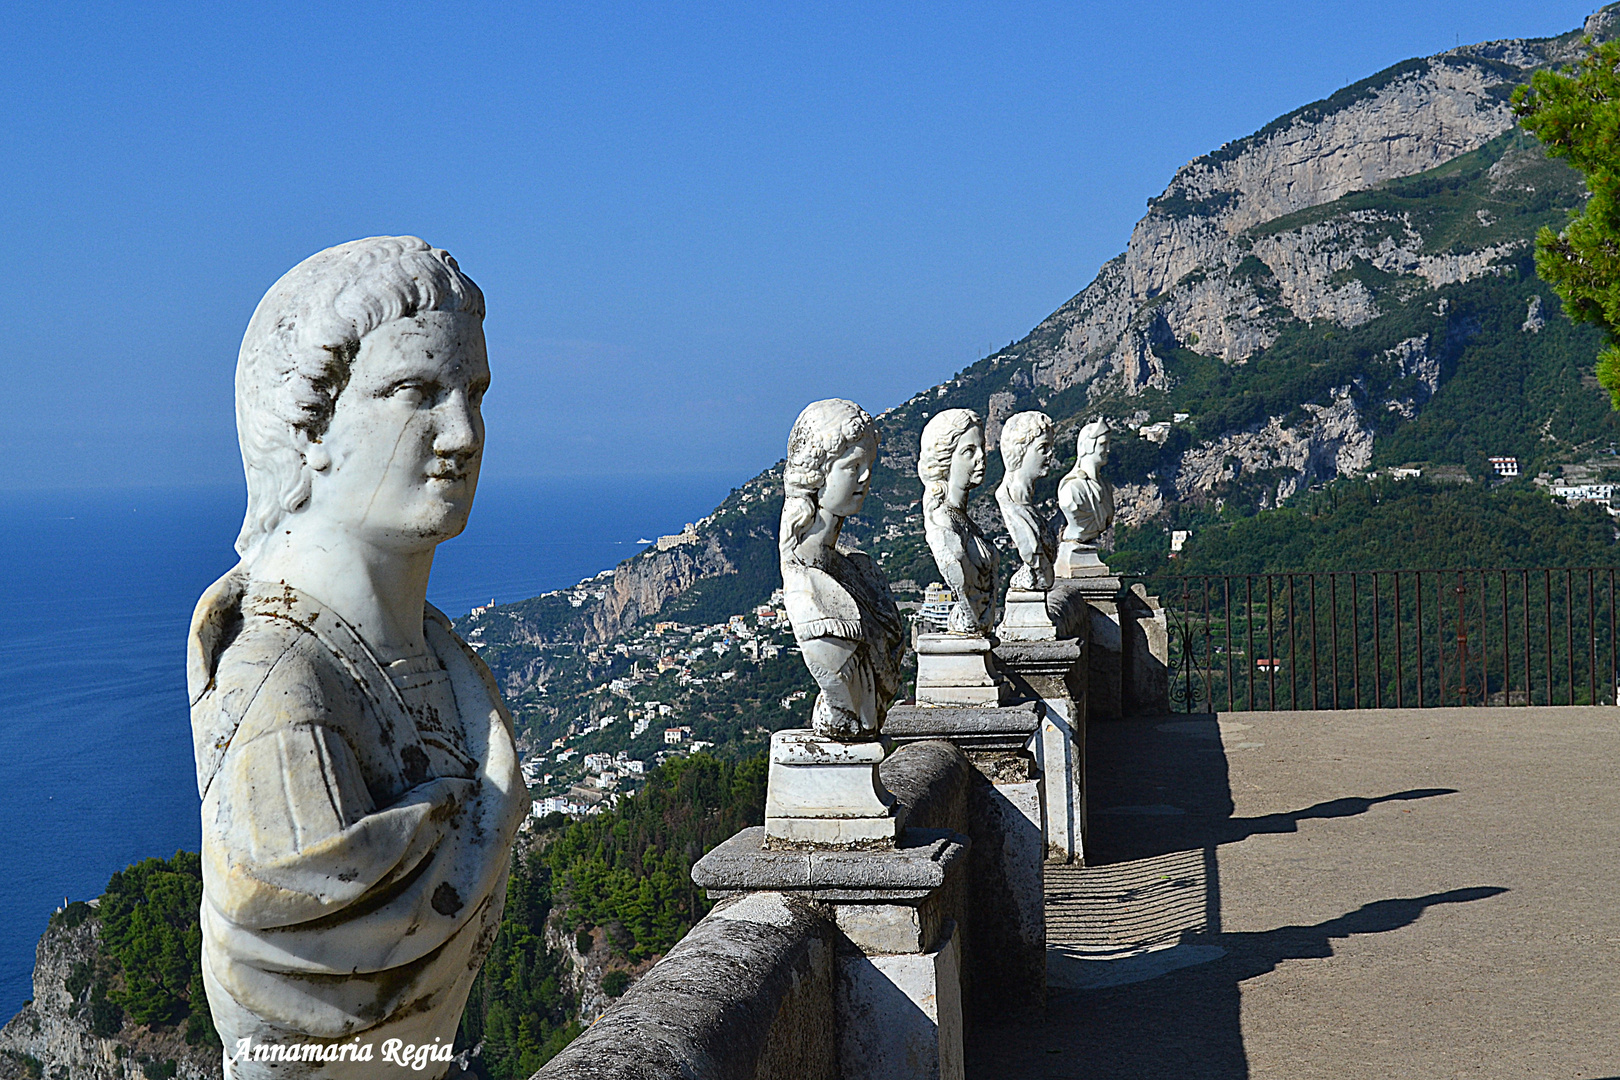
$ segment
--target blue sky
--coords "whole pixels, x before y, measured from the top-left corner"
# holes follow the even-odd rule
[[[230,386],[239,338],[260,295],[283,271],[319,248],[372,233],[413,233],[450,250],[486,291],[492,372],[486,476],[718,472],[744,477],[778,458],[793,416],[808,399],[845,395],[879,412],[1021,335],[1087,283],[1181,163],[1387,65],[1471,41],[1556,34],[1581,25],[1589,3],[1342,3],[928,4],[609,4],[11,5],[1,46],[0,243],[7,274],[0,449],[12,463],[3,488],[229,482],[238,476]]]

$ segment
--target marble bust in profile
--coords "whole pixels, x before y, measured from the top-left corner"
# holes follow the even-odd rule
[[[874,421],[858,404],[837,398],[810,403],[800,414],[791,430],[784,473],[785,500],[780,524],[779,549],[785,607],[804,660],[821,691],[812,710],[812,730],[819,735],[843,741],[876,739],[890,704],[900,688],[905,628],[883,573],[866,553],[839,548],[839,537],[845,519],[859,511],[868,492],[880,438]]]
[[[1026,411],[1014,415],[1007,420],[1001,432],[1001,449],[1005,476],[996,491],[996,500],[1009,534],[1020,556],[1021,564],[1009,583],[1011,591],[1048,591],[1054,583],[1053,566],[1057,542],[1048,523],[1037,514],[1034,505],[1034,484],[1049,472],[1054,462],[1054,425],[1050,418],[1038,411]]]
[[[1113,523],[1115,511],[1112,486],[1100,476],[1109,448],[1109,429],[1106,422],[1100,419],[1083,426],[1077,437],[1077,459],[1074,468],[1059,481],[1058,501],[1067,523],[1061,538],[1065,542],[1081,545],[1094,545]]]
[[[947,620],[947,631],[956,634],[986,636],[993,624],[996,586],[996,553],[967,511],[969,493],[984,480],[986,460],[984,429],[978,413],[967,409],[948,409],[932,417],[923,429],[917,469],[924,488],[922,507],[926,538],[940,574],[958,599]]]
[[[300,263],[269,290],[249,322],[236,371],[236,416],[249,494],[237,565],[201,597],[192,622],[188,675],[203,834],[202,960],[204,985],[232,1078],[378,1076],[377,1059],[266,1062],[239,1055],[242,1041],[331,1048],[350,1042],[452,1043],[474,977],[498,927],[513,836],[528,809],[508,713],[486,668],[424,599],[435,548],[464,529],[477,484],[484,434],[479,404],[488,382],[481,292],[449,255],[413,237],[375,237],[325,250]]]

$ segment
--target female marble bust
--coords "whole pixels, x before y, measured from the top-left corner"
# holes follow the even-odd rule
[[[383,1066],[338,1055],[341,1043],[451,1044],[473,979],[499,925],[512,840],[530,802],[517,767],[511,720],[487,669],[424,598],[435,547],[464,529],[476,486],[484,434],[479,402],[488,383],[481,292],[448,255],[413,237],[377,237],[341,245],[307,258],[269,289],[248,326],[236,373],[236,412],[249,495],[237,566],[205,592],[194,614],[188,653],[188,678],[202,820],[202,960],[204,985],[232,1078],[370,1077]],[[332,1055],[294,1062],[260,1060],[251,1048],[267,1044],[307,1046]]]
[[[922,505],[926,539],[942,577],[958,598],[946,625],[951,633],[986,636],[993,624],[996,583],[996,552],[967,513],[967,500],[972,488],[984,481],[986,456],[983,424],[976,411],[950,408],[932,417],[922,430],[918,472],[924,486]]]
[[[866,553],[839,549],[838,540],[845,518],[859,511],[869,488],[880,435],[871,417],[855,403],[837,398],[810,403],[797,418],[790,435],[784,477],[785,498],[778,545],[785,606],[804,660],[820,689],[811,717],[815,733],[848,742],[876,738],[900,685],[905,629],[884,574]]]
[[[1041,412],[1029,411],[1016,414],[1007,420],[1001,432],[1001,450],[1004,466],[1004,479],[996,491],[996,499],[1006,527],[1019,553],[1022,564],[1009,583],[1009,589],[1020,591],[1047,591],[1053,586],[1053,560],[1056,554],[1056,540],[1048,523],[1039,516],[1034,507],[1034,483],[1049,472],[1053,463],[1054,425],[1050,418]]]
[[[1115,511],[1112,486],[1100,478],[1100,471],[1106,459],[1109,447],[1109,429],[1105,421],[1098,419],[1083,427],[1077,435],[1077,461],[1072,470],[1061,479],[1058,491],[1059,504],[1068,523],[1062,534],[1062,541],[1080,544],[1094,544],[1112,524]]]

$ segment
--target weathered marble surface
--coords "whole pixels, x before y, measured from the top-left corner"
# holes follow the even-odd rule
[[[969,706],[992,707],[1009,700],[1011,689],[999,675],[993,661],[991,640],[988,636],[941,633],[918,633],[914,642],[917,659],[916,698],[918,706]]]
[[[1105,421],[1097,420],[1083,427],[1077,436],[1077,460],[1075,466],[1059,483],[1058,501],[1068,523],[1062,533],[1055,572],[1062,577],[1086,576],[1102,565],[1097,555],[1097,542],[1113,523],[1115,508],[1112,485],[1100,476],[1109,448],[1109,429]]]
[[[272,286],[247,328],[237,369],[237,415],[249,492],[238,565],[203,594],[193,619],[187,669],[203,822],[203,980],[231,1078],[377,1076],[382,1042],[452,1042],[470,986],[499,922],[512,839],[530,804],[518,767],[510,719],[487,668],[424,600],[434,548],[466,526],[484,440],[480,404],[488,378],[481,293],[448,255],[410,237],[355,241],[314,255]],[[356,1042],[374,1044],[372,1060],[273,1062],[233,1057],[243,1041],[324,1048]],[[435,1062],[425,1075],[441,1077],[450,1065]]]
[[[883,573],[866,553],[839,549],[838,539],[845,518],[859,511],[868,492],[880,437],[872,418],[853,401],[831,399],[810,403],[799,415],[789,436],[779,548],[785,608],[805,662],[820,689],[811,714],[812,730],[779,731],[771,741],[765,833],[775,844],[853,847],[894,844],[900,824],[876,771],[887,749],[878,739],[889,706],[900,688],[905,628]]]
[[[948,409],[932,417],[923,429],[917,470],[924,487],[922,505],[926,539],[942,578],[958,599],[948,619],[947,628],[950,633],[986,636],[994,623],[997,553],[967,512],[968,494],[984,480],[986,455],[984,429],[978,413],[967,409]]]
[[[801,729],[789,729],[773,733],[770,750],[765,815],[768,846],[893,847],[902,823],[896,812],[894,797],[883,786],[877,771],[889,748],[880,740],[846,742]]]
[[[791,431],[784,475],[785,498],[779,537],[779,559],[784,586],[784,604],[805,662],[820,689],[812,714],[812,728],[821,735],[842,739],[873,738],[880,731],[884,715],[900,686],[905,629],[884,574],[867,554],[838,548],[838,539],[845,518],[859,512],[869,489],[880,436],[872,418],[854,402],[831,399],[812,403],[803,410]]]

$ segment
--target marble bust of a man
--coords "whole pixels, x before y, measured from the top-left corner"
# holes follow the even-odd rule
[[[1112,487],[1100,474],[1109,451],[1109,426],[1100,418],[1084,426],[1077,435],[1076,465],[1060,482],[1058,492],[1059,505],[1067,521],[1061,540],[1080,545],[1095,544],[1113,523],[1115,512]]]
[[[980,528],[967,513],[967,501],[972,489],[984,481],[986,453],[983,425],[978,413],[968,409],[947,409],[929,419],[922,432],[917,470],[924,487],[922,506],[925,535],[938,570],[958,599],[947,620],[947,629],[954,634],[986,636],[994,621],[996,582],[996,554]]]
[[[187,664],[203,833],[202,959],[204,984],[231,1078],[378,1076],[383,1043],[452,1044],[473,978],[499,926],[512,839],[530,804],[517,765],[511,721],[488,671],[425,598],[435,547],[464,529],[478,478],[484,432],[479,404],[488,382],[481,293],[448,254],[412,237],[375,237],[320,251],[283,276],[261,300],[244,337],[236,373],[236,416],[249,494],[236,567],[203,594],[193,619]],[[298,1062],[262,1060],[256,1046],[304,1047]]]

